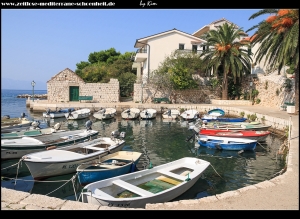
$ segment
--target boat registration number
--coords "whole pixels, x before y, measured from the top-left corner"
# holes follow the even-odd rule
[[[81,164],[74,164],[70,165],[64,165],[63,164],[62,169],[68,169],[66,168],[71,169],[72,169],[76,168]]]
[[[114,203],[116,204],[112,203],[108,203],[108,206],[111,207],[129,207],[130,205],[130,203],[118,204]]]

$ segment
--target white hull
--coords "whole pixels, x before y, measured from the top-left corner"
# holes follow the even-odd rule
[[[107,179],[92,183],[84,187],[85,192],[82,192],[82,202],[86,203],[90,203],[102,206],[132,208],[144,208],[147,203],[160,203],[167,202],[181,195],[193,186],[197,181],[210,163],[204,160],[188,157],[152,168],[139,171]],[[163,183],[168,182],[169,188],[156,193],[153,193],[138,186],[139,185],[151,182],[154,180]],[[125,191],[126,189],[138,195],[137,197],[128,196],[124,197],[117,197],[117,195]]]
[[[44,136],[29,137],[25,137],[14,139],[1,139],[1,159],[15,159],[20,158],[26,154],[38,152],[47,150],[48,147],[52,146],[55,142],[61,144],[57,147],[61,147],[66,146],[70,144],[74,144],[74,142],[83,141],[83,139],[93,139],[97,137],[98,131],[92,130],[77,130],[73,131],[68,131],[56,133]]]
[[[163,119],[174,119],[178,118],[179,114],[180,116],[180,112],[179,110],[171,109],[171,111],[169,114],[168,111],[164,112],[162,115]]]
[[[199,112],[196,110],[187,110],[183,112],[180,116],[185,120],[190,120],[197,119],[199,116]]]
[[[65,117],[65,113],[69,113],[69,110],[71,110],[71,112],[75,111],[74,108],[65,108],[67,109],[63,109],[55,112],[46,113],[48,112],[43,112],[43,117],[48,118],[60,118]]]
[[[140,110],[137,108],[132,108],[124,110],[121,114],[121,117],[124,119],[135,119],[139,117],[140,115]]]
[[[80,165],[84,163],[99,159],[104,156],[118,151],[122,149],[125,143],[125,140],[118,140],[118,143],[107,140],[108,141],[102,141],[103,148],[100,148],[100,146],[97,146],[97,142],[101,142],[101,140],[106,138],[100,138],[92,141],[87,142],[58,149],[54,149],[37,153],[28,154],[24,156],[24,161],[28,168],[32,176],[35,180],[47,178],[53,176],[63,175],[76,172],[76,168]],[[92,153],[88,153],[88,149],[89,150],[95,149],[96,146],[98,151]],[[78,152],[71,152],[66,148],[72,149],[75,151],[77,150]],[[107,149],[105,148],[110,142],[111,144]],[[86,153],[78,153],[84,151],[85,149]],[[27,158],[31,156],[31,159]]]
[[[90,110],[88,109],[79,109],[81,110],[77,110],[70,113],[65,113],[65,117],[70,120],[74,120],[88,118],[90,115]]]
[[[106,108],[104,112],[101,109],[99,112],[95,112],[93,115],[96,119],[103,120],[111,119],[115,117],[116,113],[116,109],[112,108]]]
[[[141,119],[151,119],[156,118],[157,111],[154,109],[146,109],[142,111],[141,110],[140,115]]]

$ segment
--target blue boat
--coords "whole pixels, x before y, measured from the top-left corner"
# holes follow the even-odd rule
[[[136,166],[140,159],[143,153],[128,151],[119,151],[114,153],[101,157],[101,161],[96,163],[84,163],[78,166],[76,170],[78,179],[81,186],[84,186],[91,183],[113,177],[137,171]]]
[[[224,116],[225,115],[225,111],[219,108],[214,108],[216,109],[209,110],[207,114],[213,116],[219,116],[217,117],[221,116]]]
[[[235,138],[223,137],[219,137],[203,135],[197,135],[195,136],[199,145],[202,146],[213,149],[224,150],[255,150],[257,144],[257,140],[255,140],[244,138]]]

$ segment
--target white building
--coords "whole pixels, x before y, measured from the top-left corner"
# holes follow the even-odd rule
[[[157,69],[159,65],[164,59],[172,54],[175,50],[196,51],[198,52],[201,51],[201,44],[206,41],[201,39],[197,37],[184,32],[178,30],[174,28],[174,29],[153,35],[142,38],[136,40],[134,47],[138,49],[135,55],[134,62],[132,68],[137,70],[137,82],[143,81],[145,83],[150,76],[151,72]]]

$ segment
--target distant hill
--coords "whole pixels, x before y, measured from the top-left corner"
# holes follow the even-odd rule
[[[18,80],[5,78],[1,78],[1,88],[4,89],[8,89],[25,90],[30,90],[32,89],[31,82],[33,81]],[[37,90],[47,90],[47,86],[46,82],[36,81],[35,81],[36,83],[34,89]]]

